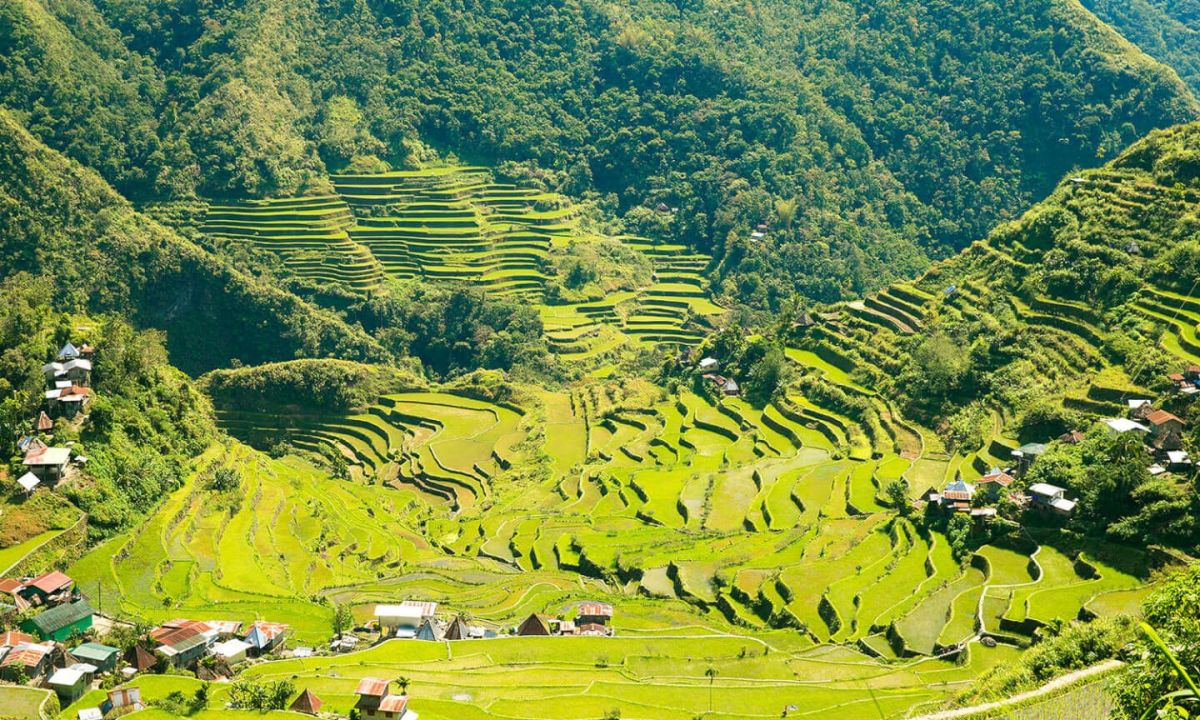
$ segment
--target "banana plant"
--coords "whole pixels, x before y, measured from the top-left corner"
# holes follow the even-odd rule
[[[1200,703],[1200,689],[1195,681],[1171,651],[1155,629],[1145,622],[1140,624],[1143,631],[1151,641],[1164,656],[1185,684],[1186,688],[1173,692],[1165,694],[1155,699],[1141,716],[1139,720],[1147,720],[1155,715],[1160,708],[1179,708],[1183,705],[1194,705]],[[1191,717],[1183,713],[1180,717]]]

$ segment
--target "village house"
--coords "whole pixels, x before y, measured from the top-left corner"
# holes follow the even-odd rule
[[[53,421],[45,411],[40,411],[35,421],[35,429],[38,434],[43,434],[50,433],[54,428]]]
[[[437,603],[410,600],[397,604],[387,604],[377,605],[374,612],[380,631],[381,637],[414,638],[425,620],[433,618],[437,607]]]
[[[290,629],[286,624],[262,621],[255,621],[251,626],[244,639],[249,646],[249,654],[256,657],[272,652],[282,647],[285,642]]]
[[[206,620],[203,622],[211,628],[216,634],[217,640],[226,640],[240,637],[243,625],[240,621],[226,620]]]
[[[1035,483],[1028,488],[1032,507],[1043,509],[1058,515],[1067,516],[1071,514],[1076,506],[1076,501],[1065,499],[1065,489],[1045,483]]]
[[[979,493],[985,495],[993,501],[999,498],[1003,491],[1015,482],[1015,478],[1009,474],[997,468],[992,468],[990,472],[980,477],[976,482],[976,487]]]
[[[86,386],[90,385],[91,381],[92,363],[88,360],[80,358],[65,362],[62,366],[62,377],[75,385]]]
[[[42,444],[35,444],[25,453],[22,463],[29,471],[43,482],[56,485],[62,478],[70,461],[70,449],[60,447],[49,447]]]
[[[44,392],[44,396],[49,410],[52,414],[64,417],[69,420],[75,418],[82,410],[90,400],[91,394],[91,389],[77,384],[69,383]]]
[[[607,603],[590,601],[581,603],[577,607],[577,615],[575,619],[576,631],[583,635],[612,635],[611,621],[613,614],[613,606]]]
[[[703,373],[709,373],[716,372],[719,368],[720,364],[718,360],[712,357],[704,357],[698,364],[698,369]]]
[[[1184,421],[1168,411],[1159,409],[1150,411],[1144,417],[1150,428],[1149,443],[1158,450],[1182,450],[1182,434],[1184,426]]]
[[[63,603],[71,599],[74,586],[74,581],[67,575],[59,571],[51,571],[22,582],[22,594],[34,605],[51,605]]]
[[[42,640],[64,641],[76,634],[82,634],[92,627],[94,610],[86,600],[80,599],[53,607],[19,624],[22,630],[32,633]]]
[[[0,603],[7,605],[11,605],[14,611],[22,612],[33,605],[24,594],[24,584],[19,580],[11,578],[0,579]],[[0,639],[0,648],[5,644]],[[0,638],[4,638],[1,634]]]
[[[94,672],[94,666],[84,664],[84,665],[58,669],[52,674],[48,681],[49,685],[59,698],[60,704],[64,707],[75,702],[85,694],[93,678]],[[87,671],[92,668],[92,672]]]
[[[939,498],[942,506],[957,512],[968,512],[975,495],[975,487],[970,483],[960,479],[948,484],[940,494]]]
[[[106,673],[115,671],[120,654],[120,649],[94,642],[88,642],[70,650],[70,654],[76,661],[89,664],[96,667],[98,672]]]
[[[50,664],[50,655],[54,647],[53,643],[39,643],[30,642],[20,644],[7,650],[0,660],[0,679],[15,683],[23,677],[29,680],[41,677],[46,671]]]
[[[80,351],[75,345],[68,341],[64,345],[57,354],[57,360],[60,362],[65,362],[78,359],[82,357],[82,353]]]
[[[150,631],[150,638],[156,643],[155,654],[174,667],[189,667],[206,654],[208,650],[216,640],[217,632],[204,622],[180,619],[169,622]]]
[[[369,677],[361,679],[355,691],[358,698],[355,705],[361,720],[417,720],[417,714],[408,709],[408,695],[391,695],[389,681],[382,679]]]
[[[216,643],[211,649],[211,654],[231,666],[235,665],[246,660],[248,651],[252,648],[250,643],[235,638]]]

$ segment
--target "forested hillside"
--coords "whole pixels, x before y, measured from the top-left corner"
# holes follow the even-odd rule
[[[0,98],[45,142],[102,173],[121,192],[133,199],[258,197],[326,192],[330,171],[413,167],[435,150],[491,164],[515,161],[506,171],[595,202],[621,217],[631,233],[686,242],[717,257],[720,294],[759,308],[779,308],[795,291],[830,301],[918,271],[933,257],[960,248],[1043,192],[1072,167],[1096,164],[1146,131],[1196,117],[1197,103],[1172,71],[1143,55],[1071,0],[1033,0],[1003,4],[808,2],[757,1],[745,6],[708,2],[417,3],[256,0],[244,4],[202,3],[181,16],[174,4],[145,0],[22,2],[6,3],[0,30]],[[762,221],[772,224],[766,242],[749,244],[746,236]],[[674,212],[650,212],[661,201]]]
[[[173,364],[193,373],[238,361],[255,363],[309,356],[336,356],[367,360],[385,360],[384,350],[359,328],[352,328],[332,313],[318,309],[269,284],[257,281],[142,215],[93,172],[47,148],[25,130],[10,113],[0,110],[0,243],[5,275],[23,271],[52,278],[56,289],[54,301],[58,310],[120,313],[141,325],[166,330]]]
[[[1111,25],[1145,52],[1174,68],[1194,90],[1200,87],[1200,3],[1195,0],[1083,0],[1083,4],[1103,20]]]

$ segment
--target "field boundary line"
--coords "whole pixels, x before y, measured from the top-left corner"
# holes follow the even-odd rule
[[[28,551],[9,566],[0,571],[0,576],[6,575],[14,569],[18,567],[33,555],[41,550],[48,544],[58,539],[67,533],[74,530],[80,525],[86,522],[87,518],[86,514],[81,512],[80,516],[75,523],[68,527],[63,529],[51,537],[47,538],[37,545]]]
[[[1081,681],[1106,674],[1124,665],[1120,660],[1110,659],[1099,664],[1071,672],[1054,679],[1042,686],[1001,700],[978,705],[917,716],[911,720],[954,720],[960,718],[967,718],[979,714],[1003,710],[1030,700],[1042,697],[1067,688]]]

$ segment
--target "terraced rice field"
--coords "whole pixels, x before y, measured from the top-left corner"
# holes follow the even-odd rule
[[[705,319],[724,312],[710,300],[702,273],[712,260],[681,245],[662,244],[639,238],[612,239],[645,256],[653,269],[650,283],[585,302],[545,304],[550,257],[574,244],[603,240],[580,229],[577,208],[561,195],[496,182],[485,167],[445,167],[413,171],[333,176],[335,196],[258,201],[208,207],[201,230],[215,238],[246,242],[277,254],[291,271],[318,284],[364,294],[389,279],[468,284],[485,289],[490,295],[530,302],[539,309],[551,347],[564,360],[598,359],[629,343],[693,345],[705,335]]]
[[[385,395],[365,412],[344,416],[281,417],[250,413],[221,413],[222,423],[239,440],[206,453],[196,473],[139,531],[101,546],[69,570],[88,594],[103,583],[106,612],[150,621],[179,616],[243,619],[267,617],[293,624],[301,641],[316,643],[329,635],[330,600],[348,604],[365,620],[373,603],[412,597],[434,600],[498,629],[510,628],[530,612],[563,613],[577,600],[600,597],[615,603],[620,636],[694,626],[756,644],[745,633],[766,633],[793,653],[839,652],[848,663],[882,679],[900,671],[872,660],[983,652],[973,640],[983,631],[1020,644],[1044,621],[1075,616],[1093,600],[1106,606],[1129,601],[1142,579],[1103,562],[1105,547],[1071,550],[1033,543],[1021,549],[986,547],[966,566],[953,561],[946,539],[895,517],[878,498],[883,481],[949,463],[922,455],[922,431],[889,414],[887,430],[868,430],[805,397],[792,396],[760,410],[734,398],[716,404],[684,390],[672,396],[645,382],[592,380],[563,393],[531,391],[510,407],[438,392]],[[349,478],[332,479],[296,456],[272,459],[250,447],[274,448],[282,441],[304,452],[332,446],[350,462]],[[505,641],[438,660],[486,674],[511,662],[491,655],[508,649],[545,663],[540,651]],[[239,469],[241,491],[222,500],[206,487],[209,469],[220,464]],[[817,709],[858,702],[849,684],[842,693],[796,687],[797,698]],[[641,692],[624,686],[586,692],[565,681],[560,695],[618,693],[634,705]],[[927,687],[897,693],[888,703],[898,710],[932,698]],[[902,456],[894,439],[909,433],[917,438],[915,458]],[[692,699],[662,715],[699,712]],[[726,703],[741,696],[731,680]],[[610,645],[612,663],[627,651]],[[638,671],[638,685],[659,676]],[[905,683],[920,683],[905,669]]]
[[[368,249],[353,240],[347,231],[355,222],[349,205],[335,196],[290,199],[259,200],[227,205],[212,205],[208,207],[201,230],[212,237],[249,243],[279,256],[287,267],[297,275],[323,285],[331,285],[365,293],[378,286],[383,280],[383,268]]]

